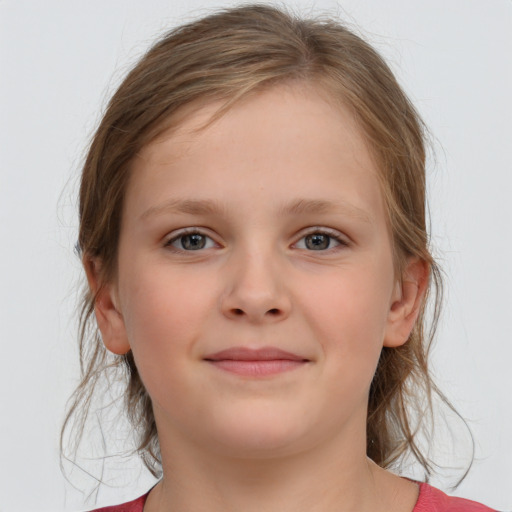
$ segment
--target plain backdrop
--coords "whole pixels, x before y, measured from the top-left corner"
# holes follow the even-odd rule
[[[66,402],[78,377],[75,309],[80,270],[73,248],[77,236],[76,185],[83,153],[107,99],[128,69],[158,35],[173,26],[234,2],[203,0],[61,0],[0,0],[0,364],[0,512],[85,510],[87,493],[74,489],[87,476],[76,470],[67,483],[59,469],[58,437]],[[511,384],[512,336],[510,321],[512,313],[512,199],[512,107],[512,2],[508,0],[322,0],[313,1],[287,0],[286,4],[303,13],[326,13],[339,16],[366,36],[385,56],[432,131],[437,158],[429,163],[430,203],[435,251],[446,273],[447,294],[444,314],[433,355],[434,371],[443,390],[469,422],[476,441],[476,458],[471,472],[455,493],[506,511],[512,509],[512,388]],[[122,460],[123,477],[113,475],[97,494],[98,504],[118,502],[141,494],[153,482],[133,460]],[[454,482],[454,472],[445,472],[433,483],[445,489]],[[455,466],[464,464],[463,449]]]

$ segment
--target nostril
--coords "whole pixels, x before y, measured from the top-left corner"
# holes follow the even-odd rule
[[[275,317],[276,318],[280,318],[283,314],[283,310],[280,308],[272,308],[265,311],[265,309],[260,310],[260,312],[253,312],[240,308],[231,308],[227,311],[231,317],[243,317],[247,316],[251,318],[254,316],[254,318],[259,318],[260,314],[264,312],[263,316],[267,318],[267,319]]]

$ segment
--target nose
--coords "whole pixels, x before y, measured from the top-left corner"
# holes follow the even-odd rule
[[[291,309],[291,300],[285,284],[286,280],[283,267],[279,265],[277,257],[248,251],[239,255],[227,264],[225,271],[227,275],[225,292],[222,298],[221,310],[224,315],[231,319],[247,321],[251,323],[269,323],[281,321],[289,316]]]

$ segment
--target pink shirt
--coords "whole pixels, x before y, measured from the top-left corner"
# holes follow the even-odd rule
[[[439,490],[425,483],[420,483],[420,491],[418,500],[412,512],[496,512],[494,510],[476,502],[456,497],[451,497]],[[143,508],[148,494],[146,494],[133,501],[124,504],[97,509],[90,512],[143,512]]]

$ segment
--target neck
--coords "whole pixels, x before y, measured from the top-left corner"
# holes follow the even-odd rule
[[[151,493],[146,504],[145,512],[184,511],[236,512],[334,512],[395,510],[409,512],[413,509],[417,496],[417,489],[411,484],[383,470],[367,459],[364,440],[334,450],[332,445],[318,446],[306,452],[275,458],[257,458],[223,457],[217,454],[205,452],[204,448],[184,447],[183,443],[173,443],[173,450],[161,439],[164,477]]]

